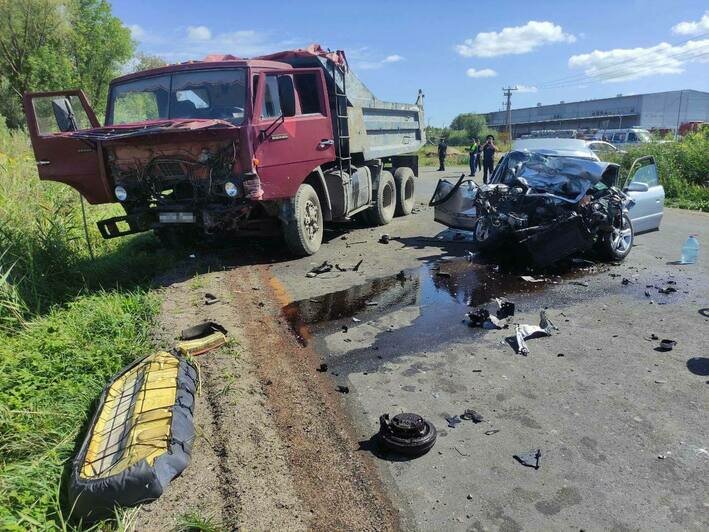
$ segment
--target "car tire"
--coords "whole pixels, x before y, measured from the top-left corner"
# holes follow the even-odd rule
[[[634,230],[630,219],[627,214],[622,214],[621,228],[616,228],[611,232],[603,235],[600,240],[599,245],[599,251],[603,258],[610,261],[621,261],[625,259],[631,250],[634,240]]]
[[[407,167],[400,167],[395,170],[394,174],[394,178],[396,186],[396,205],[395,216],[405,216],[410,214],[414,206],[415,182],[415,177],[412,169]]]
[[[382,171],[379,177],[379,181],[374,204],[371,208],[366,211],[366,218],[370,224],[379,226],[386,225],[391,222],[394,216],[396,208],[396,186],[394,178],[389,171]]]
[[[497,239],[498,232],[487,216],[481,216],[476,222],[473,228],[473,239],[478,249],[488,249],[493,246]]]
[[[311,185],[305,183],[300,185],[295,195],[290,201],[289,218],[284,222],[283,231],[286,245],[292,254],[298,256],[306,256],[315,254],[321,246],[323,235],[323,216],[320,201],[315,190]]]

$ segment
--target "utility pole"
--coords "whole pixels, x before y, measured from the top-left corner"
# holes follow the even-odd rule
[[[512,138],[511,113],[511,99],[512,91],[518,90],[517,86],[513,87],[508,86],[507,88],[503,87],[503,93],[506,97],[507,124],[507,129],[509,141],[511,143],[513,139]]]

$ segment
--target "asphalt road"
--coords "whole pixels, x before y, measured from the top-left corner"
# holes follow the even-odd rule
[[[371,453],[406,526],[423,530],[709,530],[707,413],[709,382],[708,318],[698,312],[709,307],[709,215],[667,208],[660,231],[637,236],[634,249],[624,263],[569,272],[541,283],[526,283],[517,276],[498,273],[489,265],[465,260],[467,243],[438,241],[433,238],[445,228],[433,221],[432,210],[419,204],[420,212],[378,229],[346,226],[328,230],[327,240],[317,257],[274,263],[269,271],[285,288],[305,323],[305,336],[328,364],[333,385],[348,385],[350,393],[342,397],[353,423],[361,435],[361,453]],[[551,337],[529,340],[530,356],[517,355],[504,340],[514,331],[472,329],[463,322],[469,298],[480,304],[503,295],[518,305],[512,323],[538,324],[541,308],[559,329]],[[377,431],[379,414],[415,411],[434,423],[440,436],[430,453],[408,462],[379,451],[369,439]],[[445,172],[423,170],[416,186],[419,201],[427,202],[440,175],[453,178],[461,173],[455,169]],[[698,264],[686,266],[674,264],[690,231],[703,243]],[[326,259],[347,269],[362,259],[359,271],[333,272],[309,279],[306,271]],[[542,466],[537,470],[520,465],[512,455],[540,448]],[[461,414],[470,407],[484,416],[482,424],[464,420],[451,429],[445,418]],[[653,335],[678,341],[673,351],[659,352]],[[450,258],[439,265],[446,277],[430,268],[443,257]],[[383,232],[392,236],[390,244],[376,243]],[[657,289],[670,286],[678,291],[665,296]]]

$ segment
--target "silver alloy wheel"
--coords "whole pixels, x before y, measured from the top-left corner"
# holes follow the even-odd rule
[[[481,218],[475,225],[475,239],[479,242],[484,242],[489,238],[490,232],[489,224],[485,220]]]
[[[319,220],[319,209],[311,200],[307,200],[305,204],[305,215],[303,219],[304,228],[309,240],[313,240],[315,236],[318,232],[320,227]]]
[[[614,228],[613,233],[613,249],[620,253],[626,253],[632,242],[632,231],[629,219],[625,216],[621,216],[621,228]]]

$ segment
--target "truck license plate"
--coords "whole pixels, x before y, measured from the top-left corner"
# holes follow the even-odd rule
[[[188,212],[159,212],[159,219],[160,223],[172,224],[189,223],[195,223],[195,217],[194,213]]]

